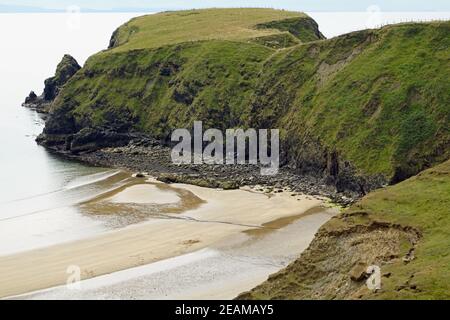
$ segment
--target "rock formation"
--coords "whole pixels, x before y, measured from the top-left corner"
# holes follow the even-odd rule
[[[33,90],[28,96],[23,104],[24,108],[25,107],[31,108],[43,113],[47,112],[49,107],[51,103],[56,97],[62,88],[75,74],[81,67],[75,59],[71,56],[66,54],[58,65],[54,76],[45,80],[45,85],[43,93],[38,97]]]

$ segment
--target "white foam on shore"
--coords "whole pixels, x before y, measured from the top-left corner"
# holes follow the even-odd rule
[[[85,176],[79,177],[68,183],[63,189],[66,190],[70,190],[83,187],[89,185],[103,181],[116,175],[122,172],[119,170],[109,170],[109,171],[97,173]]]

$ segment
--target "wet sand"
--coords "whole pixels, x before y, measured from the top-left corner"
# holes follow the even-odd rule
[[[283,230],[295,221],[285,221],[290,217],[300,217],[299,223],[304,219],[311,218],[314,223],[305,224],[304,236],[295,232],[295,239],[309,243],[317,230],[332,214],[328,212],[325,216],[321,213],[303,216],[307,211],[323,205],[323,200],[302,196],[292,196],[289,192],[270,195],[242,190],[227,191],[208,189],[193,186],[156,184],[151,181],[137,188],[133,185],[90,204],[98,209],[105,205],[124,205],[128,203],[146,205],[153,201],[155,205],[174,205],[177,196],[184,193],[179,202],[189,193],[192,199],[201,199],[201,203],[173,213],[161,212],[148,221],[86,239],[22,253],[0,257],[0,297],[7,297],[66,284],[68,276],[66,272],[68,267],[75,265],[80,267],[82,279],[89,279],[103,275],[114,277],[114,272],[142,266],[149,266],[153,263],[195,252],[207,248],[218,248],[219,256],[225,252],[225,257],[245,248],[244,243],[255,241],[256,236],[242,233],[251,229],[264,229],[270,231]],[[235,271],[224,277],[223,281],[230,285],[230,295],[236,294],[236,290],[246,290],[245,286],[253,285],[263,280],[269,274],[282,268],[279,263],[274,270],[265,270],[259,274],[255,270],[250,273],[256,275],[250,282],[241,280],[232,285],[232,281],[227,281]],[[196,287],[187,285],[183,294],[201,299],[203,292],[214,289],[212,287],[188,294],[188,289]],[[147,294],[148,298],[155,298],[167,296],[177,297],[176,292],[165,286],[166,294],[157,293],[153,296]],[[147,195],[155,191],[157,187],[163,188],[164,195],[154,201]],[[182,280],[177,276],[174,280],[165,282],[176,289],[176,282]],[[254,251],[263,256],[266,249],[270,251],[267,243],[264,248]],[[227,264],[226,259],[214,264],[217,270],[221,269],[220,265]],[[276,249],[285,240],[281,238],[273,243]],[[240,239],[234,247],[229,245],[230,240]],[[165,275],[169,277],[171,272],[167,271]],[[270,237],[270,232],[262,238]],[[202,278],[202,272],[196,275]]]
[[[191,299],[195,300],[210,299],[232,299],[241,293],[249,290],[266,280],[268,276],[287,266],[291,262],[307,247],[314,236],[316,229],[336,213],[334,209],[328,209],[293,221],[288,225],[280,229],[272,230],[256,237],[241,233],[229,237],[210,247],[187,254],[164,260],[151,264],[125,270],[81,282],[78,290],[72,290],[64,286],[16,297],[20,299]]]
[[[180,197],[173,192],[160,190],[157,186],[148,184],[144,184],[142,185],[136,185],[128,188],[122,192],[114,196],[108,200],[114,203],[124,203],[147,204],[165,204],[176,203],[180,201]]]

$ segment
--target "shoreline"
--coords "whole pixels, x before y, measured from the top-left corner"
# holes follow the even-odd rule
[[[330,211],[320,213],[293,221],[290,225],[263,235],[249,237],[244,233],[235,234],[205,248],[175,257],[93,278],[82,281],[78,289],[69,289],[65,286],[54,287],[7,298],[14,299],[48,300],[61,299],[92,300],[105,299],[200,300],[218,299],[223,300],[230,300],[264,282],[271,275],[286,267],[304,251],[312,240],[318,228],[334,214]]]
[[[153,176],[164,183],[180,183],[212,188],[236,189],[249,186],[259,185],[282,192],[287,190],[312,196],[319,196],[329,198],[334,203],[344,207],[348,207],[360,199],[363,195],[358,193],[350,192],[338,192],[334,186],[329,184],[322,178],[309,175],[299,175],[289,168],[285,166],[280,167],[279,173],[274,176],[260,176],[260,167],[253,165],[215,165],[201,164],[177,165],[172,163],[170,158],[171,148],[154,141],[149,142],[148,138],[143,138],[144,142],[140,141],[136,142],[131,141],[126,147],[107,147],[80,153],[75,153],[64,151],[59,148],[44,145],[45,149],[55,155],[64,159],[98,167],[103,167],[138,172]]]
[[[246,189],[228,191],[204,188],[191,185],[175,184],[168,186],[175,189],[182,189],[205,201],[201,206],[190,208],[186,211],[130,226],[114,231],[110,231],[94,237],[25,252],[0,257],[0,297],[9,297],[65,284],[68,276],[66,272],[69,266],[75,265],[81,268],[81,276],[83,280],[157,262],[190,253],[216,245],[225,239],[237,234],[252,238],[242,232],[250,229],[261,228],[275,221],[299,215],[311,209],[324,204],[324,200],[300,195],[295,197],[287,193],[274,193],[270,196],[263,192]],[[331,210],[337,214],[337,209],[323,209]],[[137,200],[134,194],[131,200]],[[142,189],[138,192],[142,197]],[[124,201],[123,194],[120,201]],[[160,182],[155,183],[167,186]],[[275,225],[274,230],[278,230]]]

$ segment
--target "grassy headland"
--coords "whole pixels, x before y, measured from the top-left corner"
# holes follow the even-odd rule
[[[326,177],[341,190],[348,189],[364,193],[389,182],[398,182],[450,157],[450,114],[448,106],[450,87],[448,80],[450,76],[450,22],[393,25],[377,30],[360,31],[324,41],[314,21],[302,13],[262,9],[212,9],[163,13],[134,19],[117,30],[112,39],[113,47],[90,58],[81,71],[72,78],[52,105],[53,120],[49,121],[46,128],[47,138],[60,133],[76,135],[83,127],[109,127],[121,132],[133,130],[147,133],[159,139],[167,139],[174,128],[189,128],[195,120],[202,120],[205,126],[223,129],[236,127],[281,128],[284,160],[302,173],[311,173]]]
[[[112,39],[111,44],[114,52],[127,51],[135,49],[156,48],[179,43],[207,40],[224,40],[245,42],[251,39],[268,36],[281,35],[288,33],[292,27],[299,32],[294,34],[299,40],[310,41],[318,38],[310,33],[317,27],[312,19],[300,12],[253,8],[255,9],[212,9],[166,12],[140,17],[133,19],[118,29]],[[269,25],[275,21],[284,21],[283,27],[277,24]],[[293,23],[300,23],[301,25],[291,27]],[[308,29],[308,22],[313,23]]]

